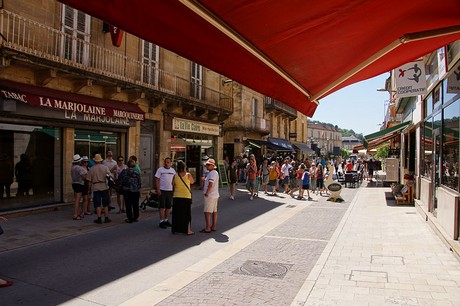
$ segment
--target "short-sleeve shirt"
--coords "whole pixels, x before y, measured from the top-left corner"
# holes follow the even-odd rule
[[[173,197],[176,198],[184,198],[191,199],[190,185],[190,181],[187,174],[182,177],[182,181],[179,175],[181,174],[177,173],[174,177],[174,190]]]
[[[84,185],[84,180],[83,176],[87,174],[87,170],[79,165],[75,164],[76,165],[72,165],[71,172],[72,183],[75,184],[79,184]]]
[[[160,185],[160,190],[167,191],[173,191],[173,185],[172,183],[173,177],[176,173],[176,171],[172,168],[166,169],[166,168],[162,166],[163,167],[158,168],[156,172],[155,177],[159,179]]]
[[[114,176],[112,172],[112,169],[116,167],[117,167],[117,163],[114,159],[110,160],[108,159],[104,159],[106,160],[103,160],[102,164],[108,167],[108,168],[111,173],[112,174],[110,174],[113,178]]]
[[[218,198],[219,196],[219,189],[218,191],[219,185],[219,175],[217,171],[213,170],[208,173],[208,174],[205,180],[203,191],[205,194],[208,189],[209,183],[212,182],[213,184],[211,189],[208,193],[208,197],[211,198]]]
[[[107,175],[110,175],[110,172],[107,166],[104,165],[99,163],[97,163],[92,167],[91,167],[88,173],[87,180],[89,180],[92,184],[92,190],[95,191],[101,191],[106,190],[110,187],[107,186]]]

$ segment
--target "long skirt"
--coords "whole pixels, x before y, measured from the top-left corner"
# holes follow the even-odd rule
[[[173,208],[172,221],[172,225],[171,229],[172,233],[188,233],[188,224],[191,223],[191,206],[192,200],[187,198],[173,198]]]

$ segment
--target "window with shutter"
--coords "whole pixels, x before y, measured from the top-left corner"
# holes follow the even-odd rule
[[[90,25],[90,16],[73,8],[66,5],[62,5],[62,31],[64,36],[61,42],[61,56],[66,59],[81,64],[88,64],[89,56]]]

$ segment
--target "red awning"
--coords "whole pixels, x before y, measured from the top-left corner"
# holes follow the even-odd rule
[[[7,99],[12,99],[26,104],[58,110],[64,110],[90,114],[121,118],[133,120],[143,121],[145,114],[137,105],[113,101],[72,93],[64,92],[56,90],[24,84],[4,80],[0,80],[0,98]]]
[[[298,0],[285,1],[273,0],[194,0],[95,0],[91,1],[71,0],[59,0],[64,3],[117,26],[124,30],[179,54],[299,110],[309,116],[313,115],[317,106],[316,101],[333,92],[350,84],[376,76],[422,56],[460,38],[460,6],[458,0],[426,0],[408,1],[390,0],[386,1],[376,0],[357,1],[343,0],[316,1]]]

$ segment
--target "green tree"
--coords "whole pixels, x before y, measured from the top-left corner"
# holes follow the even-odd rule
[[[390,146],[388,145],[377,149],[377,151],[375,155],[375,158],[382,159],[387,158],[389,152]]]
[[[347,149],[343,148],[341,148],[341,155],[343,159],[347,159],[349,156],[349,151]]]

